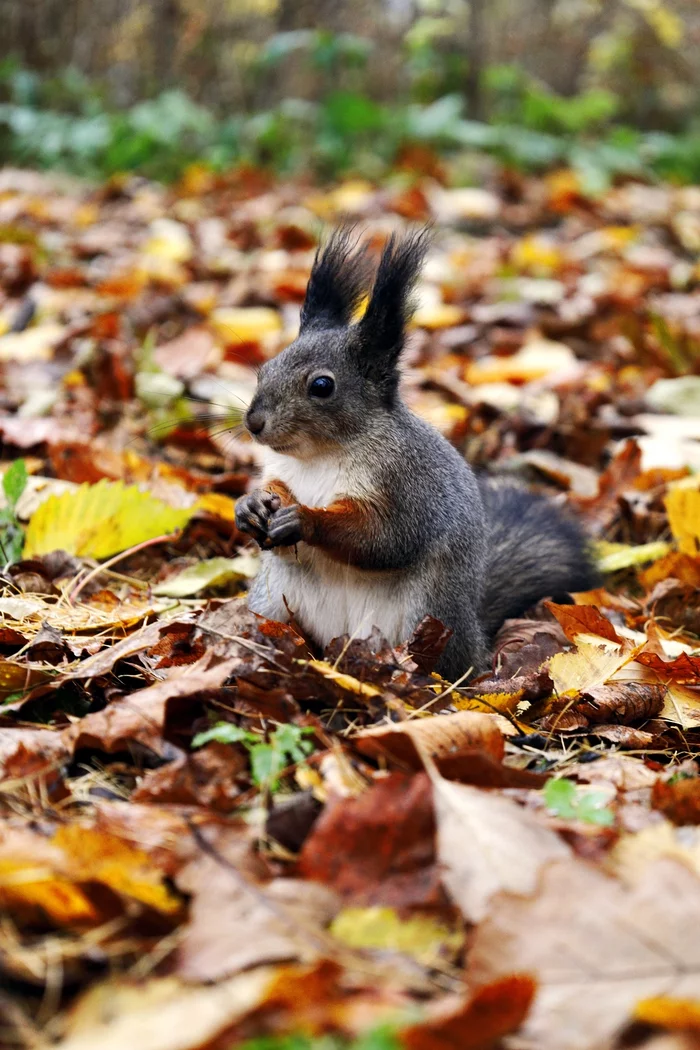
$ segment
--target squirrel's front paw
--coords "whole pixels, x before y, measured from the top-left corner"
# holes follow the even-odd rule
[[[281,502],[279,496],[264,489],[258,488],[240,498],[237,502],[235,509],[235,524],[240,531],[248,533],[262,546],[267,538],[270,523],[275,513],[279,510]]]
[[[280,508],[274,512],[270,520],[267,531],[267,541],[264,545],[268,547],[287,546],[294,545],[303,539],[303,527],[301,509],[297,504]]]

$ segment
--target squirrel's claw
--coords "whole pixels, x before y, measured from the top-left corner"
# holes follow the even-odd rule
[[[280,497],[263,489],[256,489],[237,500],[235,511],[235,525],[241,531],[249,534],[262,546],[268,535],[268,528],[273,516],[280,506]]]
[[[280,509],[274,512],[270,519],[267,531],[267,546],[272,547],[294,545],[303,539],[302,530],[302,520],[299,505],[291,505]]]

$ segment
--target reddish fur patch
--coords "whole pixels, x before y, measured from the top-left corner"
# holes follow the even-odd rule
[[[280,498],[281,504],[284,507],[295,504],[297,501],[294,495],[286,484],[282,481],[278,479],[274,479],[264,485],[265,491],[268,491]]]
[[[346,498],[334,502],[327,508],[300,507],[304,540],[313,546],[320,547],[333,559],[346,564],[361,565],[367,561],[368,547],[368,532],[372,527],[374,514],[371,507],[362,501]]]

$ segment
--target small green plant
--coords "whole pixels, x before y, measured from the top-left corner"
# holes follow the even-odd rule
[[[3,475],[2,484],[7,506],[0,508],[0,550],[3,560],[6,565],[19,561],[21,557],[24,543],[24,530],[18,520],[16,510],[17,504],[25,489],[28,477],[25,463],[23,459],[18,459],[13,462]]]
[[[588,823],[606,827],[612,826],[614,822],[614,813],[605,804],[609,797],[605,791],[593,790],[580,794],[574,781],[566,778],[554,778],[546,784],[543,791],[546,806],[553,814],[564,819],[576,819]]]
[[[399,1050],[400,1044],[390,1027],[382,1026],[351,1041],[338,1037],[329,1035],[314,1037],[299,1035],[292,1035],[272,1037],[264,1037],[247,1041],[241,1046],[239,1050]]]
[[[260,734],[249,731],[227,722],[218,722],[210,728],[196,735],[193,740],[193,747],[199,747],[212,741],[227,744],[242,743],[249,753],[252,778],[255,785],[270,791],[275,791],[279,786],[279,777],[283,770],[291,764],[303,763],[305,759],[313,750],[313,743],[305,738],[314,731],[310,728],[287,724],[278,725],[266,741]]]

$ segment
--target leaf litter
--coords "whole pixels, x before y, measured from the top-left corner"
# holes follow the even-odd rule
[[[697,1038],[700,970],[695,931],[700,907],[700,583],[697,275],[675,233],[675,211],[686,213],[698,203],[670,187],[664,214],[642,203],[653,187],[620,184],[594,200],[582,189],[555,201],[550,180],[514,177],[479,191],[450,189],[417,172],[408,195],[351,182],[326,190],[273,182],[244,169],[167,189],[125,177],[100,187],[42,181],[42,194],[19,172],[6,190],[14,218],[3,237],[25,236],[26,284],[0,287],[0,360],[3,376],[0,638],[0,1040],[2,1045],[210,1050],[295,1034],[354,1038],[388,1023],[393,1045],[422,1050],[511,1046],[581,1050]],[[259,365],[293,339],[316,240],[306,231],[344,215],[373,227],[375,246],[418,207],[415,218],[436,220],[436,239],[421,286],[404,381],[406,399],[480,468],[519,477],[566,502],[583,518],[597,545],[605,587],[539,606],[500,630],[489,673],[448,684],[432,673],[448,634],[431,619],[395,649],[380,637],[335,640],[320,653],[294,628],[249,614],[243,596],[257,559],[234,524],[234,504],[256,473],[257,456],[238,426]],[[25,330],[8,330],[27,302]],[[463,219],[479,208],[478,233]],[[45,198],[61,206],[49,221]]]

